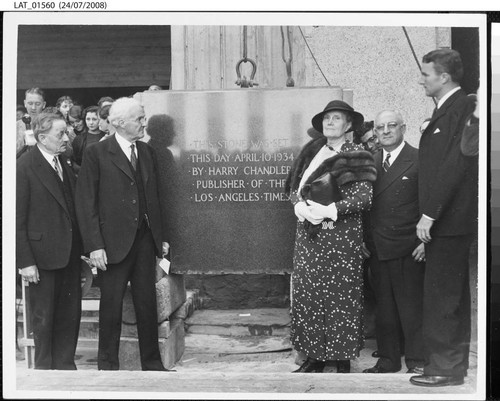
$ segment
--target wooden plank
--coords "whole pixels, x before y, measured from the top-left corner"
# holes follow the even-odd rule
[[[338,394],[416,394],[421,399],[433,399],[440,394],[453,395],[458,398],[474,394],[476,390],[476,378],[466,377],[464,385],[459,386],[435,388],[417,387],[409,383],[410,375],[402,373],[377,375],[373,374],[337,374],[333,373],[313,374],[298,374],[261,371],[251,371],[235,373],[229,372],[171,372],[109,371],[83,370],[75,371],[38,371],[18,369],[16,381],[18,391],[35,391],[39,394],[44,391],[72,392],[79,391],[91,394],[101,391],[103,397],[114,391],[129,397],[136,392],[142,395],[155,396],[155,393],[161,393],[162,397],[166,396],[165,392],[214,393],[294,393],[303,394],[308,393],[333,395]]]

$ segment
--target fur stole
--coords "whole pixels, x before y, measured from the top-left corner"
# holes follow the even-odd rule
[[[324,161],[311,175],[307,180],[306,184],[309,184],[322,175],[329,171],[334,176],[339,186],[355,181],[367,180],[373,182],[376,180],[376,170],[373,157],[370,152],[363,150],[362,146],[346,142],[347,151],[336,155]],[[306,144],[295,161],[285,183],[285,190],[287,194],[297,191],[304,172],[318,152],[326,143],[326,137],[322,137],[315,139]]]
[[[335,177],[337,184],[341,186],[354,181],[368,181],[373,182],[376,180],[377,174],[372,154],[370,152],[363,150],[355,150],[347,152],[341,153],[325,160],[308,178],[305,183],[306,185],[311,183],[326,173],[329,173]]]

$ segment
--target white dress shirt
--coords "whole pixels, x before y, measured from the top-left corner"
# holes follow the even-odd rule
[[[42,154],[49,164],[54,171],[55,171],[54,166],[54,157],[56,157],[57,162],[60,173],[63,174],[63,172],[61,164],[58,156],[51,154],[48,153],[43,149],[39,146],[37,145]]]
[[[382,161],[384,162],[386,159],[388,153],[390,153],[391,156],[388,162],[389,162],[390,167],[393,164],[399,155],[405,144],[405,141],[402,141],[400,145],[395,149],[394,150],[389,152],[384,149],[383,150],[383,156]]]
[[[130,162],[131,160],[131,150],[130,146],[133,144],[135,145],[134,148],[134,152],[136,156],[137,160],[138,158],[137,145],[135,142],[131,142],[124,138],[120,135],[117,133],[115,133],[115,136],[118,143],[120,147],[124,153],[127,157]]]
[[[459,86],[455,88],[446,93],[439,101],[436,107],[439,109],[447,99],[451,96],[456,92],[462,88]]]

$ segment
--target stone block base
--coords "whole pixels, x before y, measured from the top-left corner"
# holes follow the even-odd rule
[[[162,322],[169,318],[171,314],[183,304],[186,300],[186,291],[184,285],[184,280],[183,275],[175,274],[169,274],[171,275],[166,275],[156,283],[157,312],[158,318],[158,323]],[[128,284],[123,300],[122,319],[125,324],[135,324],[137,323],[132,297],[130,284]]]
[[[171,369],[182,356],[185,348],[185,344],[184,321],[177,319],[170,322],[165,322],[169,324],[170,330],[167,338],[159,338],[159,345],[162,362],[165,368]],[[122,335],[120,342],[119,358],[120,362],[120,370],[142,370],[141,365],[138,338],[126,337]],[[166,331],[167,325],[159,325],[159,331]]]

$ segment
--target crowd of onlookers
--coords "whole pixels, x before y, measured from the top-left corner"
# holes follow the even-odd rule
[[[67,124],[67,135],[69,140],[65,154],[72,162],[75,173],[80,169],[85,148],[92,144],[106,139],[115,133],[115,129],[108,119],[111,105],[114,101],[113,97],[105,96],[100,98],[96,104],[85,107],[74,100],[69,96],[63,95],[57,99],[55,106],[47,105],[44,91],[36,86],[25,91],[24,105],[18,105],[16,109],[16,150],[18,158],[36,144],[32,128],[34,120],[42,111],[62,115]],[[163,89],[157,85],[152,85],[147,89],[152,91]]]

